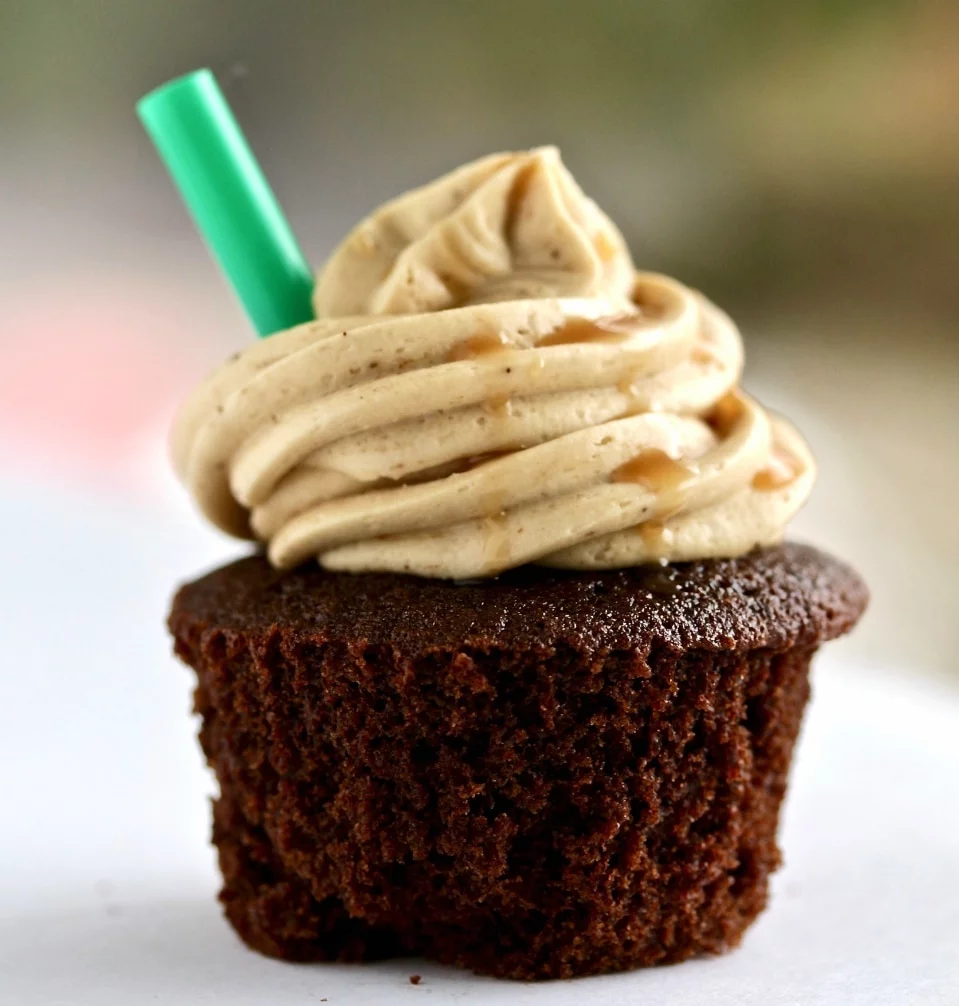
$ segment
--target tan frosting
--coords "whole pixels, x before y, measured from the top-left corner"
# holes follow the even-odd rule
[[[314,301],[318,320],[259,341],[218,370],[199,387],[178,415],[173,438],[174,465],[209,520],[230,533],[261,538],[274,564],[288,568],[314,555],[329,569],[407,571],[424,576],[465,578],[491,575],[527,562],[574,568],[609,568],[648,562],[734,555],[777,541],[812,487],[815,464],[797,432],[737,389],[742,363],[741,337],[729,317],[699,294],[664,276],[636,272],[621,233],[577,185],[552,148],[487,157],[383,206],[348,236],[318,278]]]

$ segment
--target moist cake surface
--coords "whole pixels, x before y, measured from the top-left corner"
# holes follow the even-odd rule
[[[382,573],[348,574],[328,572],[311,563],[289,572],[277,571],[261,556],[250,556],[217,570],[183,588],[174,602],[173,619],[189,618],[242,630],[261,630],[274,624],[329,636],[391,644],[408,653],[470,645],[539,647],[561,639],[586,648],[667,646],[718,650],[789,646],[828,640],[845,632],[859,617],[868,597],[864,583],[849,566],[807,545],[785,544],[738,558],[600,572],[565,572],[533,567],[510,571],[495,579],[461,583]]]

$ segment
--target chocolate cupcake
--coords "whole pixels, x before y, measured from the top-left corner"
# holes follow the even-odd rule
[[[416,952],[499,976],[530,979],[581,975],[676,960],[733,946],[765,903],[768,875],[777,866],[776,825],[816,647],[854,626],[866,603],[865,587],[850,568],[810,548],[780,544],[786,523],[811,490],[815,465],[798,433],[738,389],[742,346],[734,324],[706,299],[671,279],[635,271],[621,236],[548,149],[487,157],[382,208],[348,237],[318,278],[315,321],[257,343],[211,377],[182,410],[173,438],[176,466],[205,514],[221,528],[264,541],[268,551],[220,569],[179,591],[169,620],[179,655],[197,671],[201,742],[220,783],[214,822],[227,916],[251,947],[294,960],[354,959]]]

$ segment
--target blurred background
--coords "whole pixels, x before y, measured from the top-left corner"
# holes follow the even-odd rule
[[[212,790],[187,713],[194,676],[174,662],[163,622],[174,586],[246,548],[207,528],[169,472],[165,439],[175,407],[200,377],[254,338],[250,326],[204,248],[133,111],[137,98],[170,78],[205,65],[215,70],[309,257],[318,267],[352,224],[385,199],[490,151],[556,142],[577,179],[623,228],[640,267],[672,273],[716,299],[739,322],[746,340],[748,389],[794,419],[809,439],[822,469],[813,498],[789,532],[849,559],[870,581],[874,602],[858,630],[822,655],[784,824],[787,870],[774,882],[774,907],[737,955],[642,976],[640,1000],[690,981],[689,1001],[792,1001],[818,1004],[955,1002],[958,881],[954,814],[959,701],[959,2],[946,0],[0,0],[0,641],[0,821],[0,1001],[18,1004],[172,1002],[336,1002],[358,1000],[352,973],[286,968],[243,951],[219,918],[207,799]],[[408,990],[409,961],[374,973]]]
[[[491,150],[557,142],[578,181],[623,227],[640,267],[671,272],[726,306],[744,330],[750,390],[797,421],[821,462],[819,487],[794,533],[836,551],[864,572],[875,600],[861,631],[843,643],[848,658],[959,677],[959,467],[955,442],[959,427],[959,6],[952,0],[816,0],[787,4],[756,0],[649,0],[428,2],[208,0],[0,0],[0,516],[13,542],[0,590],[8,619],[25,577],[37,586],[61,569],[91,587],[121,573],[110,545],[156,555],[143,616],[159,623],[172,583],[239,549],[202,526],[168,473],[164,436],[176,403],[201,375],[252,338],[251,330],[198,238],[133,111],[136,98],[173,76],[207,64],[216,72],[309,257],[319,265],[346,230],[380,201]]]

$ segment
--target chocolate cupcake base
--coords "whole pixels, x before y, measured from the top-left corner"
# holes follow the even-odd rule
[[[866,605],[866,588],[850,568],[810,548],[787,544],[741,558],[610,572],[569,573],[527,567],[486,582],[456,584],[389,574],[334,574],[312,566],[281,574],[256,555],[218,570],[179,591],[169,620],[178,655],[197,671],[201,743],[221,786],[213,818],[226,914],[242,938],[257,951],[292,960],[355,960],[414,953],[500,977],[538,979],[590,974],[673,961],[734,946],[766,902],[768,877],[781,861],[774,837],[792,751],[809,691],[808,664],[819,643],[851,628]]]

